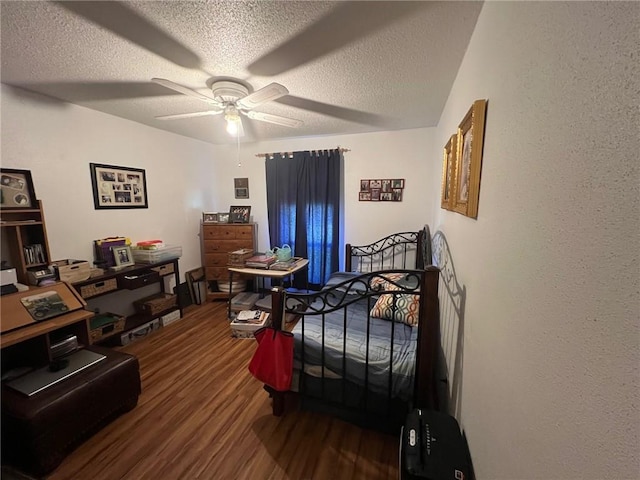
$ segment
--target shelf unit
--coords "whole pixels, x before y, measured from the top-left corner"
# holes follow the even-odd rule
[[[84,300],[90,303],[92,299],[121,292],[125,290],[135,290],[153,284],[159,284],[161,293],[167,294],[164,281],[165,277],[173,275],[175,284],[179,286],[179,259],[175,258],[148,264],[136,264],[116,272],[107,272],[103,275],[79,282],[74,282],[73,286]],[[176,310],[180,310],[180,318],[184,314],[178,298],[176,294],[176,304],[153,314],[136,313],[131,315],[126,315],[124,330],[104,337],[97,342],[101,344],[113,341],[113,337],[168,314]],[[113,302],[122,301],[114,296]]]
[[[0,208],[0,224],[2,239],[2,260],[9,268],[15,268],[18,282],[25,284],[29,284],[27,274],[28,270],[36,270],[46,268],[51,262],[51,258],[48,241],[43,207],[42,202],[38,200],[38,208],[12,209]],[[32,261],[25,255],[25,248],[32,245],[41,245],[42,257],[38,260]]]

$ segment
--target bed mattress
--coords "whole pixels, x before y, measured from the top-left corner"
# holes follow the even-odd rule
[[[295,359],[302,364],[304,351],[304,362],[305,371],[309,371],[309,367],[322,365],[349,381],[380,394],[387,395],[390,384],[392,397],[397,397],[407,401],[413,394],[413,380],[415,368],[418,329],[402,323],[376,318],[369,317],[368,314],[376,299],[373,297],[360,299],[344,308],[331,313],[304,315],[293,329]]]

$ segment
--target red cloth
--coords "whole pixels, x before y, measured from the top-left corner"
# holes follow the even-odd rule
[[[253,376],[264,383],[277,391],[287,391],[290,389],[293,372],[293,334],[285,331],[277,330],[271,327],[264,327],[254,332],[258,345],[249,365],[249,370]]]

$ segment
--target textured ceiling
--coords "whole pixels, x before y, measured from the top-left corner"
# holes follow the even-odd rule
[[[219,115],[166,121],[156,120],[155,116],[210,110],[207,104],[151,82],[151,77],[165,78],[209,96],[213,81],[232,78],[246,85],[251,93],[275,81],[287,87],[290,94],[260,106],[254,110],[304,121],[300,128],[279,126],[243,117],[244,142],[304,136],[331,135],[436,126],[481,9],[482,2],[306,2],[260,1],[163,2],[155,1],[115,2],[76,2],[4,1],[0,2],[1,29],[1,82],[214,144],[234,143],[224,128],[224,119]]]

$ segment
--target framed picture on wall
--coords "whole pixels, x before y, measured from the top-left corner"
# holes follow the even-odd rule
[[[441,208],[449,210],[453,209],[454,192],[455,182],[456,153],[457,147],[457,133],[451,136],[444,148],[443,155],[442,179],[441,194]]]
[[[0,207],[10,209],[37,208],[37,201],[30,171],[26,170],[10,169],[2,168],[0,171]]]
[[[249,193],[248,178],[234,178],[234,193],[236,199],[249,199]]]
[[[487,100],[476,100],[463,119],[458,128],[455,176],[455,184],[453,192],[453,210],[471,218],[477,218],[483,148],[485,120]]]
[[[141,208],[148,208],[147,194],[146,175],[145,170],[119,166],[90,163],[90,167],[95,209],[118,209]]]

